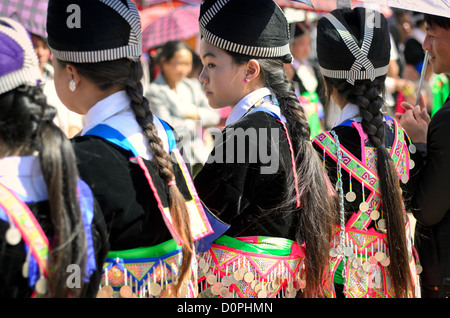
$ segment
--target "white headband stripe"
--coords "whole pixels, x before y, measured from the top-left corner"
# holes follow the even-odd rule
[[[355,80],[363,80],[375,78],[386,74],[388,69],[389,65],[386,66],[375,68],[369,71],[363,70],[364,71],[344,70],[332,70],[321,67],[320,68],[322,74],[327,77],[339,79],[347,79],[347,81],[353,85]],[[348,80],[351,79],[351,81]]]
[[[210,43],[215,46],[227,51],[229,51],[240,54],[262,58],[274,58],[291,54],[290,49],[289,43],[283,46],[275,47],[258,47],[239,44],[226,40],[215,35],[203,28],[201,28],[201,32],[206,41]]]

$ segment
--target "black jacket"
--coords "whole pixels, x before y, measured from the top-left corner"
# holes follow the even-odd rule
[[[216,137],[214,149],[205,165],[195,178],[195,185],[200,197],[211,211],[217,214],[221,220],[232,225],[226,234],[232,236],[264,236],[282,237],[294,240],[298,222],[298,214],[277,208],[284,200],[288,191],[288,184],[292,182],[293,175],[288,142],[282,126],[274,117],[264,112],[254,112],[247,115],[224,129],[221,136]],[[260,169],[266,167],[267,171]],[[263,134],[267,131],[267,137]]]
[[[111,250],[116,251],[148,246],[153,246],[173,238],[166,226],[153,193],[141,168],[128,159],[134,155],[130,152],[100,137],[94,136],[82,136],[74,138],[74,146],[81,178],[90,186],[101,208],[106,223]]]
[[[445,285],[450,286],[450,186],[450,99],[448,98],[442,107],[433,117],[429,125],[428,130],[426,149],[423,144],[418,144],[417,148],[421,151],[423,161],[417,160],[420,167],[419,172],[411,177],[415,184],[415,190],[411,208],[416,219],[415,242],[423,268],[421,276],[423,285],[441,286]]]

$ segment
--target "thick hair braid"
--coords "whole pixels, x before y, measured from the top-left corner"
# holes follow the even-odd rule
[[[158,130],[153,121],[153,115],[150,109],[148,100],[143,95],[143,87],[141,81],[143,74],[142,66],[139,61],[135,62],[127,59],[116,60],[91,64],[84,64],[72,63],[83,76],[93,81],[100,89],[105,91],[116,88],[124,89],[131,100],[131,108],[139,125],[142,129],[143,133],[147,140],[150,151],[152,153],[156,168],[163,181],[167,184],[175,179],[171,155],[166,152],[162,142],[158,135]],[[169,186],[169,209],[175,229],[184,243],[182,247],[183,257],[178,281],[175,289],[177,296],[183,283],[189,278],[191,261],[194,254],[193,241],[190,226],[190,219],[186,206],[184,197],[179,190],[176,184]],[[65,64],[65,62],[57,61],[60,63]]]
[[[11,120],[15,123],[15,127],[4,126],[18,139],[6,144],[7,147],[14,151],[19,142],[22,146],[19,154],[24,157],[38,150],[40,163],[44,179],[47,186],[48,198],[50,211],[49,216],[53,226],[52,247],[53,262],[51,265],[48,278],[50,287],[45,296],[54,297],[80,297],[84,291],[84,280],[81,281],[81,288],[67,288],[67,281],[68,276],[67,267],[71,264],[78,264],[81,269],[81,273],[85,274],[86,250],[86,239],[83,221],[78,201],[77,191],[78,173],[75,156],[71,143],[64,134],[52,121],[57,111],[51,106],[47,105],[45,96],[40,88],[23,86],[9,93],[10,97],[6,96],[6,101],[10,101],[12,106],[9,111],[2,112],[7,120]],[[2,140],[10,140],[4,138],[3,133],[0,131]],[[1,102],[2,107],[8,105]]]
[[[349,102],[359,106],[363,129],[367,134],[370,140],[377,149],[377,170],[380,180],[382,211],[387,223],[387,234],[391,260],[390,267],[390,271],[395,291],[397,297],[406,297],[408,290],[412,285],[410,268],[409,267],[406,235],[405,231],[402,195],[397,173],[392,159],[385,146],[385,131],[384,116],[381,111],[384,102],[380,94],[384,93],[384,87],[385,75],[377,78],[372,82],[368,80],[362,81],[357,81],[353,87],[345,81],[341,81],[328,78],[325,79],[330,92],[333,88],[337,89],[338,93]]]
[[[279,103],[281,111],[286,118],[288,132],[294,148],[297,173],[299,177],[298,185],[302,207],[294,212],[298,213],[299,225],[296,239],[306,242],[306,287],[304,291],[304,297],[314,297],[320,294],[324,271],[328,265],[330,240],[332,231],[332,225],[335,218],[336,204],[333,198],[329,196],[326,181],[327,176],[317,153],[310,142],[310,127],[301,105],[295,93],[293,85],[286,78],[282,60],[262,59],[258,61],[261,67],[262,78],[266,85],[275,95]],[[294,184],[291,184],[290,199],[284,204],[292,206],[295,199]]]
[[[142,128],[144,134],[148,140],[149,145],[161,177],[167,184],[172,181],[175,181],[175,177],[172,164],[173,164],[171,156],[164,150],[162,142],[158,135],[157,127],[153,123],[153,116],[150,109],[148,100],[143,95],[143,89],[140,80],[143,76],[141,63],[136,62],[131,65],[130,79],[126,85],[126,91],[131,100],[131,107],[136,117],[137,121]],[[180,276],[176,287],[177,295],[182,283],[190,276],[190,266],[193,254],[193,241],[190,228],[189,217],[184,198],[176,185],[170,185],[169,190],[170,211],[174,224],[175,228],[183,241],[183,258],[180,270]]]

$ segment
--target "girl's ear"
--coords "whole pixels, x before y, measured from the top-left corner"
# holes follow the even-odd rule
[[[252,59],[248,61],[246,67],[246,77],[247,81],[251,81],[258,77],[260,73],[260,66],[258,62],[254,59]]]
[[[67,64],[66,67],[66,71],[69,77],[75,81],[76,85],[78,85],[81,79],[81,77],[77,69],[73,65]]]

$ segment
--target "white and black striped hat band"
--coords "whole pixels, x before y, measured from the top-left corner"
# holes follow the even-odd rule
[[[363,8],[358,8],[352,11],[338,10],[329,13],[319,20],[317,38],[317,49],[320,68],[323,75],[327,77],[339,79],[346,79],[352,86],[356,80],[373,80],[377,77],[387,74],[390,58],[390,43],[386,20],[379,12],[375,11],[367,10]],[[360,40],[357,40],[358,32]],[[351,22],[352,27],[348,26]],[[343,17],[347,17],[348,21]]]
[[[38,59],[36,54],[29,34],[21,24],[9,18],[0,18],[0,59],[2,63],[0,63],[0,95],[23,85],[36,86],[42,79]]]
[[[63,61],[78,63],[94,63],[125,58],[136,61],[140,58],[142,51],[142,37],[139,13],[134,3],[130,0],[49,0],[47,21],[48,43],[55,57]]]
[[[257,58],[281,58],[287,63],[292,60],[289,45],[289,29],[288,24],[283,12],[273,0],[205,0],[202,4],[200,13],[199,24],[201,35],[206,41],[224,50]]]

